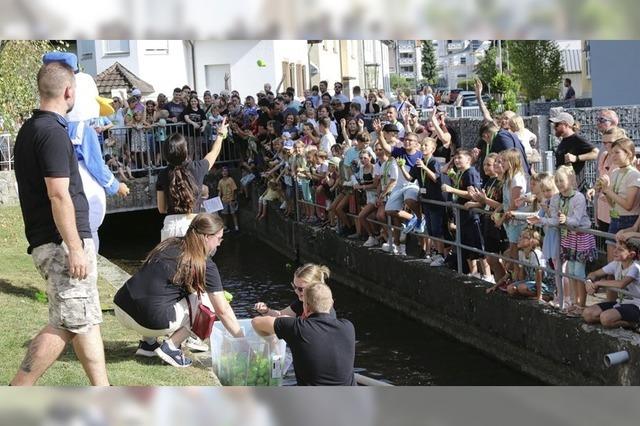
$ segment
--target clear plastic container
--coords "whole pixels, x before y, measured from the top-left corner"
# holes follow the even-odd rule
[[[251,319],[239,319],[239,323],[244,332],[245,337],[235,338],[226,331],[220,321],[216,321],[210,338],[213,370],[223,386],[281,386],[284,373],[286,369],[285,361],[286,343],[274,337],[264,338],[257,334],[251,325]]]

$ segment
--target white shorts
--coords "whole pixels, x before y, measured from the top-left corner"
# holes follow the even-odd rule
[[[164,220],[164,225],[161,231],[161,241],[165,240],[172,237],[182,237],[185,235],[192,220],[196,216],[193,214],[177,214],[166,216]]]
[[[168,328],[159,330],[154,330],[146,328],[139,324],[128,314],[117,305],[114,305],[114,314],[121,325],[143,337],[157,337],[170,336],[182,327],[186,327],[190,329],[190,322],[189,309],[187,303],[187,298],[184,298],[174,305],[175,316],[175,320],[170,322]],[[187,296],[193,311],[198,307],[196,294],[194,293]],[[207,294],[201,294],[202,304],[208,307],[213,311],[214,310]]]
[[[419,187],[414,184],[408,184],[400,188],[396,189],[392,191],[385,205],[385,211],[398,211],[403,210],[404,206],[404,202],[407,200],[412,200],[416,201],[418,199]]]

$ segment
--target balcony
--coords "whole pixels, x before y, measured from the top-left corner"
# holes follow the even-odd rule
[[[455,51],[464,49],[465,46],[464,41],[455,41],[447,44],[447,47],[448,51]]]
[[[415,58],[411,57],[412,58],[404,58],[400,57],[399,59],[398,57],[398,63],[401,65],[414,65],[416,61]]]

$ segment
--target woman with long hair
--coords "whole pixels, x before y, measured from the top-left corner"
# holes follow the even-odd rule
[[[201,188],[204,178],[215,162],[222,148],[222,142],[228,133],[226,118],[218,129],[217,137],[209,152],[202,160],[194,161],[188,161],[189,155],[186,141],[183,135],[177,133],[172,135],[165,145],[165,158],[169,165],[159,173],[156,187],[157,193],[157,206],[160,213],[167,214],[161,234],[161,240],[171,237],[184,235],[196,212]]]
[[[283,316],[296,317],[303,315],[303,296],[304,288],[315,283],[328,284],[327,282],[330,276],[330,271],[327,266],[310,263],[306,263],[298,268],[295,272],[291,285],[297,297],[298,298],[287,307],[281,310],[275,310],[270,308],[263,302],[259,302],[254,305],[254,309],[261,315],[277,317]],[[335,318],[335,312],[332,307],[331,312]]]
[[[242,332],[235,315],[225,297],[218,269],[212,258],[222,241],[223,231],[223,223],[221,219],[210,214],[204,213],[196,216],[192,221],[184,237],[172,237],[161,242],[149,253],[142,266],[118,291],[114,297],[114,311],[116,317],[122,325],[136,332],[142,336],[135,355],[150,357],[158,356],[166,362],[176,367],[188,367],[193,362],[184,356],[180,346],[189,337],[191,329],[190,308],[195,314],[201,294],[203,304],[211,304],[223,325],[232,336],[240,337]],[[157,337],[168,336],[162,344],[158,343]]]

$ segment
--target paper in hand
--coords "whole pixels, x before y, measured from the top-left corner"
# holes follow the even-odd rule
[[[207,213],[213,213],[219,211],[223,209],[223,205],[220,197],[218,196],[219,197],[214,197],[206,200],[202,203]]]

